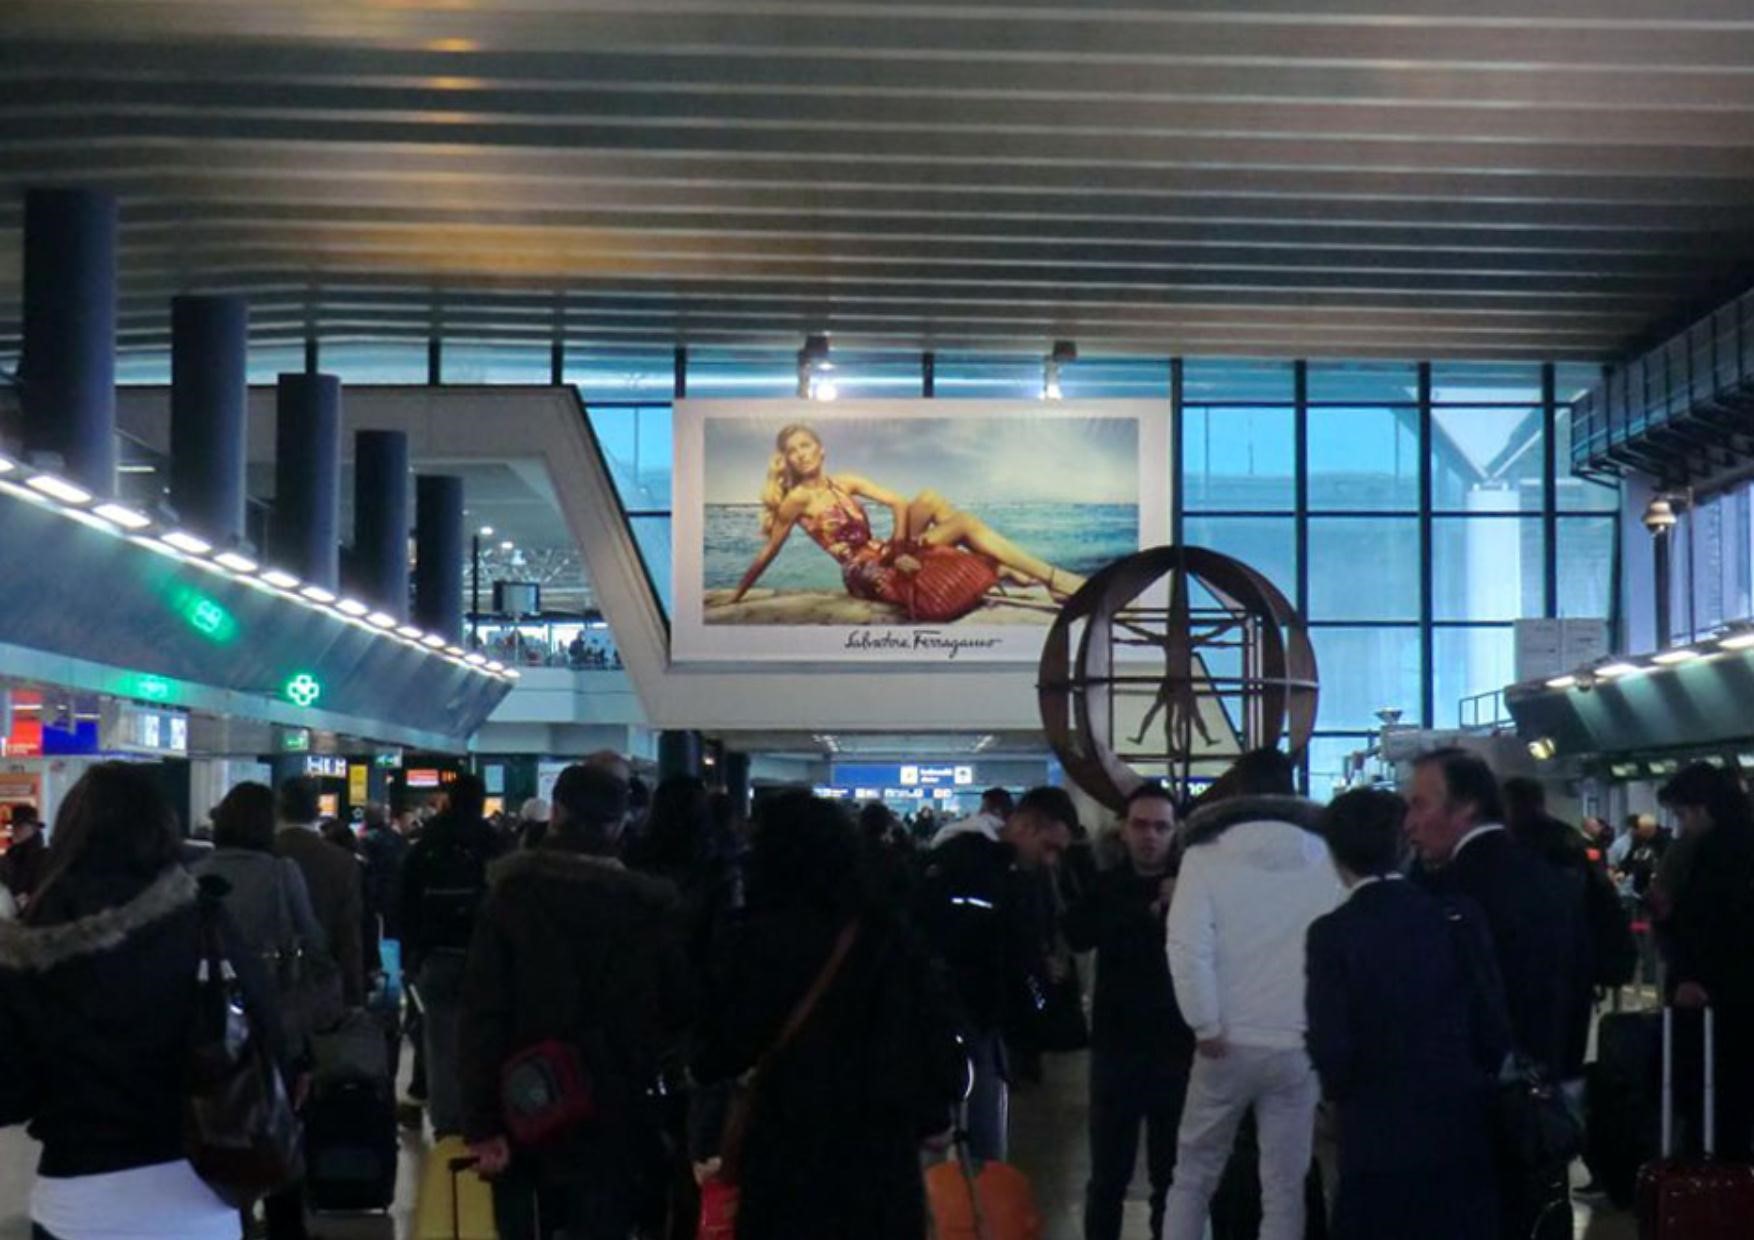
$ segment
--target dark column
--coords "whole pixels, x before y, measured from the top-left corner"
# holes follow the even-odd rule
[[[20,371],[25,452],[58,453],[68,478],[99,495],[113,494],[116,462],[115,429],[116,264],[117,206],[114,196],[91,190],[42,189],[26,191],[23,290],[23,335]]]
[[[749,810],[751,760],[749,754],[727,750],[721,761],[722,776],[726,795],[731,799],[737,819],[747,818]]]
[[[271,558],[275,564],[313,584],[332,591],[337,590],[339,565],[338,526],[340,419],[340,383],[334,375],[283,372],[278,378],[275,469],[275,503],[270,528]]]
[[[703,743],[700,733],[692,731],[664,731],[659,734],[658,759],[660,781],[676,776],[699,776],[702,769]]]
[[[247,419],[246,363],[248,308],[243,298],[224,296],[179,296],[172,300],[172,375],[170,445],[170,499],[181,520],[219,545],[242,543],[245,538]]]
[[[409,579],[407,547],[409,450],[406,432],[363,429],[356,433],[354,461],[354,522],[353,565],[362,599],[403,621],[407,618]]]
[[[462,624],[463,482],[458,476],[416,475],[416,543],[414,624],[455,644],[460,640]]]

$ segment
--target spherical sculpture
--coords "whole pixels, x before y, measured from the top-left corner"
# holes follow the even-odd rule
[[[1119,811],[1130,793],[1147,779],[1159,779],[1184,798],[1225,771],[1243,751],[1286,743],[1294,756],[1306,748],[1316,716],[1318,681],[1315,654],[1301,615],[1270,581],[1241,561],[1196,546],[1169,546],[1142,551],[1103,568],[1067,602],[1046,638],[1038,684],[1043,723],[1050,743],[1070,779],[1097,801]]]

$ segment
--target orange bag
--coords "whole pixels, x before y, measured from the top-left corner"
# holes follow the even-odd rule
[[[1040,1240],[1045,1231],[1029,1179],[1013,1166],[999,1162],[986,1162],[976,1176],[965,1162],[957,1159],[936,1164],[929,1170],[925,1180],[936,1240]],[[977,1191],[979,1210],[975,1208]]]

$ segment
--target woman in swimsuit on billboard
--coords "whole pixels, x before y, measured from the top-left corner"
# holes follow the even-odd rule
[[[959,510],[929,489],[909,500],[858,475],[827,473],[825,449],[817,432],[809,425],[793,424],[781,430],[763,494],[762,529],[768,540],[743,577],[732,601],[741,601],[778,554],[797,525],[841,566],[844,585],[853,597],[904,607],[912,621],[949,622],[971,612],[1000,580],[1044,586],[1057,600],[1071,596],[1085,581],[1026,552],[973,515]],[[860,497],[892,509],[895,533],[889,540],[876,540]]]

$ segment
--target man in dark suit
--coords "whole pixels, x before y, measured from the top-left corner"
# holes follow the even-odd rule
[[[1439,897],[1464,896],[1483,912],[1501,976],[1515,1048],[1543,1065],[1555,1080],[1574,1074],[1571,1020],[1575,971],[1588,965],[1579,955],[1588,934],[1581,890],[1562,873],[1517,843],[1505,828],[1500,787],[1490,767],[1476,755],[1458,748],[1430,752],[1415,763],[1406,830],[1419,857],[1413,878]],[[1561,1173],[1531,1185],[1503,1184],[1505,1237],[1530,1237],[1538,1219],[1553,1218],[1555,1234],[1570,1236],[1570,1212],[1559,1205],[1570,1193]]]
[[[365,995],[363,960],[363,883],[360,863],[353,855],[325,841],[319,831],[319,792],[314,780],[301,777],[286,780],[279,789],[278,812],[282,824],[274,840],[277,853],[296,862],[304,876],[314,912],[340,968],[345,1002],[350,1006],[363,1006]]]
[[[1349,895],[1342,907],[1312,923],[1306,940],[1308,1045],[1326,1096],[1336,1104],[1340,1139],[1340,1181],[1333,1226],[1337,1240],[1418,1235],[1426,1240],[1491,1240],[1499,1226],[1485,1112],[1490,1078],[1510,1044],[1501,997],[1480,986],[1497,986],[1484,923],[1461,901],[1451,910],[1397,873],[1405,805],[1393,793],[1363,789],[1339,797],[1324,814],[1322,830]],[[1484,976],[1476,983],[1472,961]]]

